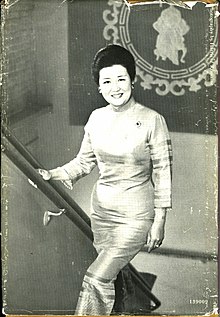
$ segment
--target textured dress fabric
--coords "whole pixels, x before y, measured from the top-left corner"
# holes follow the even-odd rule
[[[164,118],[156,112],[138,103],[132,98],[128,104],[121,109],[116,110],[110,105],[93,111],[85,127],[85,132],[80,151],[75,159],[60,167],[73,182],[86,175],[97,165],[99,170],[100,176],[93,189],[91,203],[91,224],[94,237],[94,245],[98,253],[98,257],[90,266],[85,276],[76,311],[76,315],[110,315],[114,302],[114,280],[119,272],[140,250],[146,242],[147,234],[152,224],[154,216],[154,208],[171,208],[171,143],[167,127]]]

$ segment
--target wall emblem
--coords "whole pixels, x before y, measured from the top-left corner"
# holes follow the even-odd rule
[[[215,14],[215,8],[209,8],[209,36],[206,40],[208,49],[203,55],[190,63],[186,63],[185,60],[190,54],[191,47],[187,47],[185,43],[186,38],[193,30],[181,15],[181,11],[174,6],[170,6],[157,15],[153,15],[154,21],[152,20],[151,28],[156,34],[154,42],[152,45],[152,53],[153,59],[143,55],[135,45],[130,33],[129,28],[132,10],[125,4],[123,0],[108,0],[109,9],[104,10],[103,15],[103,19],[106,24],[103,31],[103,36],[107,42],[121,45],[127,48],[134,56],[136,60],[137,70],[137,78],[144,90],[149,89],[154,89],[157,94],[163,96],[170,93],[176,96],[181,96],[185,94],[186,90],[193,92],[199,91],[203,86],[208,87],[212,86],[216,83],[217,69],[217,30]],[[139,11],[139,14],[144,14],[147,19],[147,11]]]
[[[157,61],[161,57],[165,62],[167,58],[175,65],[179,65],[179,59],[181,63],[185,62],[184,58],[187,52],[187,49],[184,43],[184,36],[190,29],[184,19],[182,19],[180,11],[175,8],[174,6],[170,6],[170,7],[162,11],[161,15],[155,23],[153,23],[153,27],[159,34],[156,41],[156,47],[154,51]],[[179,51],[183,52],[182,53],[181,57],[179,57]]]

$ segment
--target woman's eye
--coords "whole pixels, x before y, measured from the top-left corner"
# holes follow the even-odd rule
[[[107,80],[102,83],[104,84],[109,84],[110,82],[111,81]]]
[[[119,81],[125,81],[127,79],[123,78],[120,78]]]

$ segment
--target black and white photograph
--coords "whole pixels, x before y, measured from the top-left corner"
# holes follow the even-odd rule
[[[218,206],[217,92],[218,60],[218,8],[216,0],[192,1],[170,0],[149,1],[103,0],[9,0],[2,3],[1,25],[2,41],[1,49],[2,145],[1,193],[2,211],[1,223],[2,251],[2,297],[3,315],[44,315],[106,316],[113,315],[166,316],[217,316],[218,312]]]

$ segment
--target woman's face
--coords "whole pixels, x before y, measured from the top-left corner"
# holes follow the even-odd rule
[[[99,73],[99,86],[100,92],[105,100],[112,105],[116,107],[120,107],[124,105],[129,101],[131,94],[131,80],[126,68],[121,65],[113,65],[113,66],[102,68]]]

